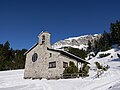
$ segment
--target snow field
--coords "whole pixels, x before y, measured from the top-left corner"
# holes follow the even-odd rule
[[[27,79],[23,79],[24,74],[24,70],[20,70],[2,71],[0,73],[0,90],[120,90],[120,62],[118,56],[117,58],[117,53],[120,53],[120,50],[114,49],[112,49],[105,52],[99,52],[98,55],[90,60],[88,61],[91,63],[90,66],[91,68],[95,68],[94,62],[98,61],[99,62],[103,65],[104,65],[108,64],[110,67],[110,69],[109,69],[105,72],[98,78],[94,78],[95,74],[96,76],[96,71],[95,71],[91,69],[89,72],[89,74],[90,76],[86,78],[80,78],[68,79],[50,80],[43,79],[41,80],[35,79],[37,80]],[[108,56],[103,58],[99,58],[99,54],[102,53],[110,53],[112,54]],[[111,59],[111,55],[113,56]]]

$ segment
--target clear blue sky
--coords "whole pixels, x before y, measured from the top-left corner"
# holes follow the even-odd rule
[[[104,30],[109,31],[109,27],[111,22],[115,22],[116,20],[120,20],[120,0],[0,0],[0,43],[4,43],[8,40],[10,43],[12,48],[16,49],[20,49],[24,48],[29,49],[33,44],[37,43],[38,39],[38,34],[42,31],[47,31],[51,33],[51,42],[53,43],[59,40],[67,38],[73,36],[77,36],[86,34],[103,33]]]

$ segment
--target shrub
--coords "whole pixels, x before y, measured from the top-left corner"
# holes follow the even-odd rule
[[[117,55],[120,59],[120,54],[117,53]]]
[[[105,67],[108,69],[111,67],[108,65]]]
[[[99,57],[102,58],[110,55],[112,53],[109,53],[105,54],[99,54]]]
[[[111,67],[108,65],[103,67],[102,64],[101,66],[99,62],[95,62],[96,66],[98,69],[102,69],[102,70],[106,71]]]
[[[79,76],[85,77],[89,76],[88,72],[89,74],[89,68],[90,68],[87,63],[84,63],[82,68],[80,68],[79,74],[80,72]]]
[[[102,68],[105,72],[106,71],[111,67],[108,65]]]
[[[102,70],[107,71],[107,68],[105,67],[102,68],[104,69]]]
[[[113,58],[113,56],[110,57]]]
[[[100,64],[99,62],[95,62],[96,66],[98,69],[102,69],[103,68]]]
[[[68,78],[71,77],[72,74],[74,77],[77,77],[77,74],[75,73],[78,73],[78,69],[75,65],[74,62],[70,61],[69,63],[69,67],[65,68],[64,73],[63,71],[63,76],[64,78]]]

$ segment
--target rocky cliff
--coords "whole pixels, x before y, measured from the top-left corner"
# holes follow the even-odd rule
[[[87,35],[76,37],[69,38],[64,40],[61,40],[57,42],[52,45],[52,48],[57,49],[59,49],[65,47],[70,47],[82,49],[82,48],[85,49],[86,49],[88,45],[87,46],[88,42],[88,41],[92,41],[91,42],[94,46],[94,41],[100,38],[101,36],[101,34],[96,34],[92,35]]]

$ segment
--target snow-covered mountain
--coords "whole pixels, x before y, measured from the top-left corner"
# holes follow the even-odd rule
[[[82,48],[85,49],[89,46],[87,46],[89,40],[90,41],[94,44],[94,41],[100,38],[101,36],[101,34],[96,34],[92,35],[86,35],[77,37],[73,37],[63,40],[61,40],[57,42],[52,45],[52,48],[57,49],[59,49],[65,47],[72,47],[82,49]]]

